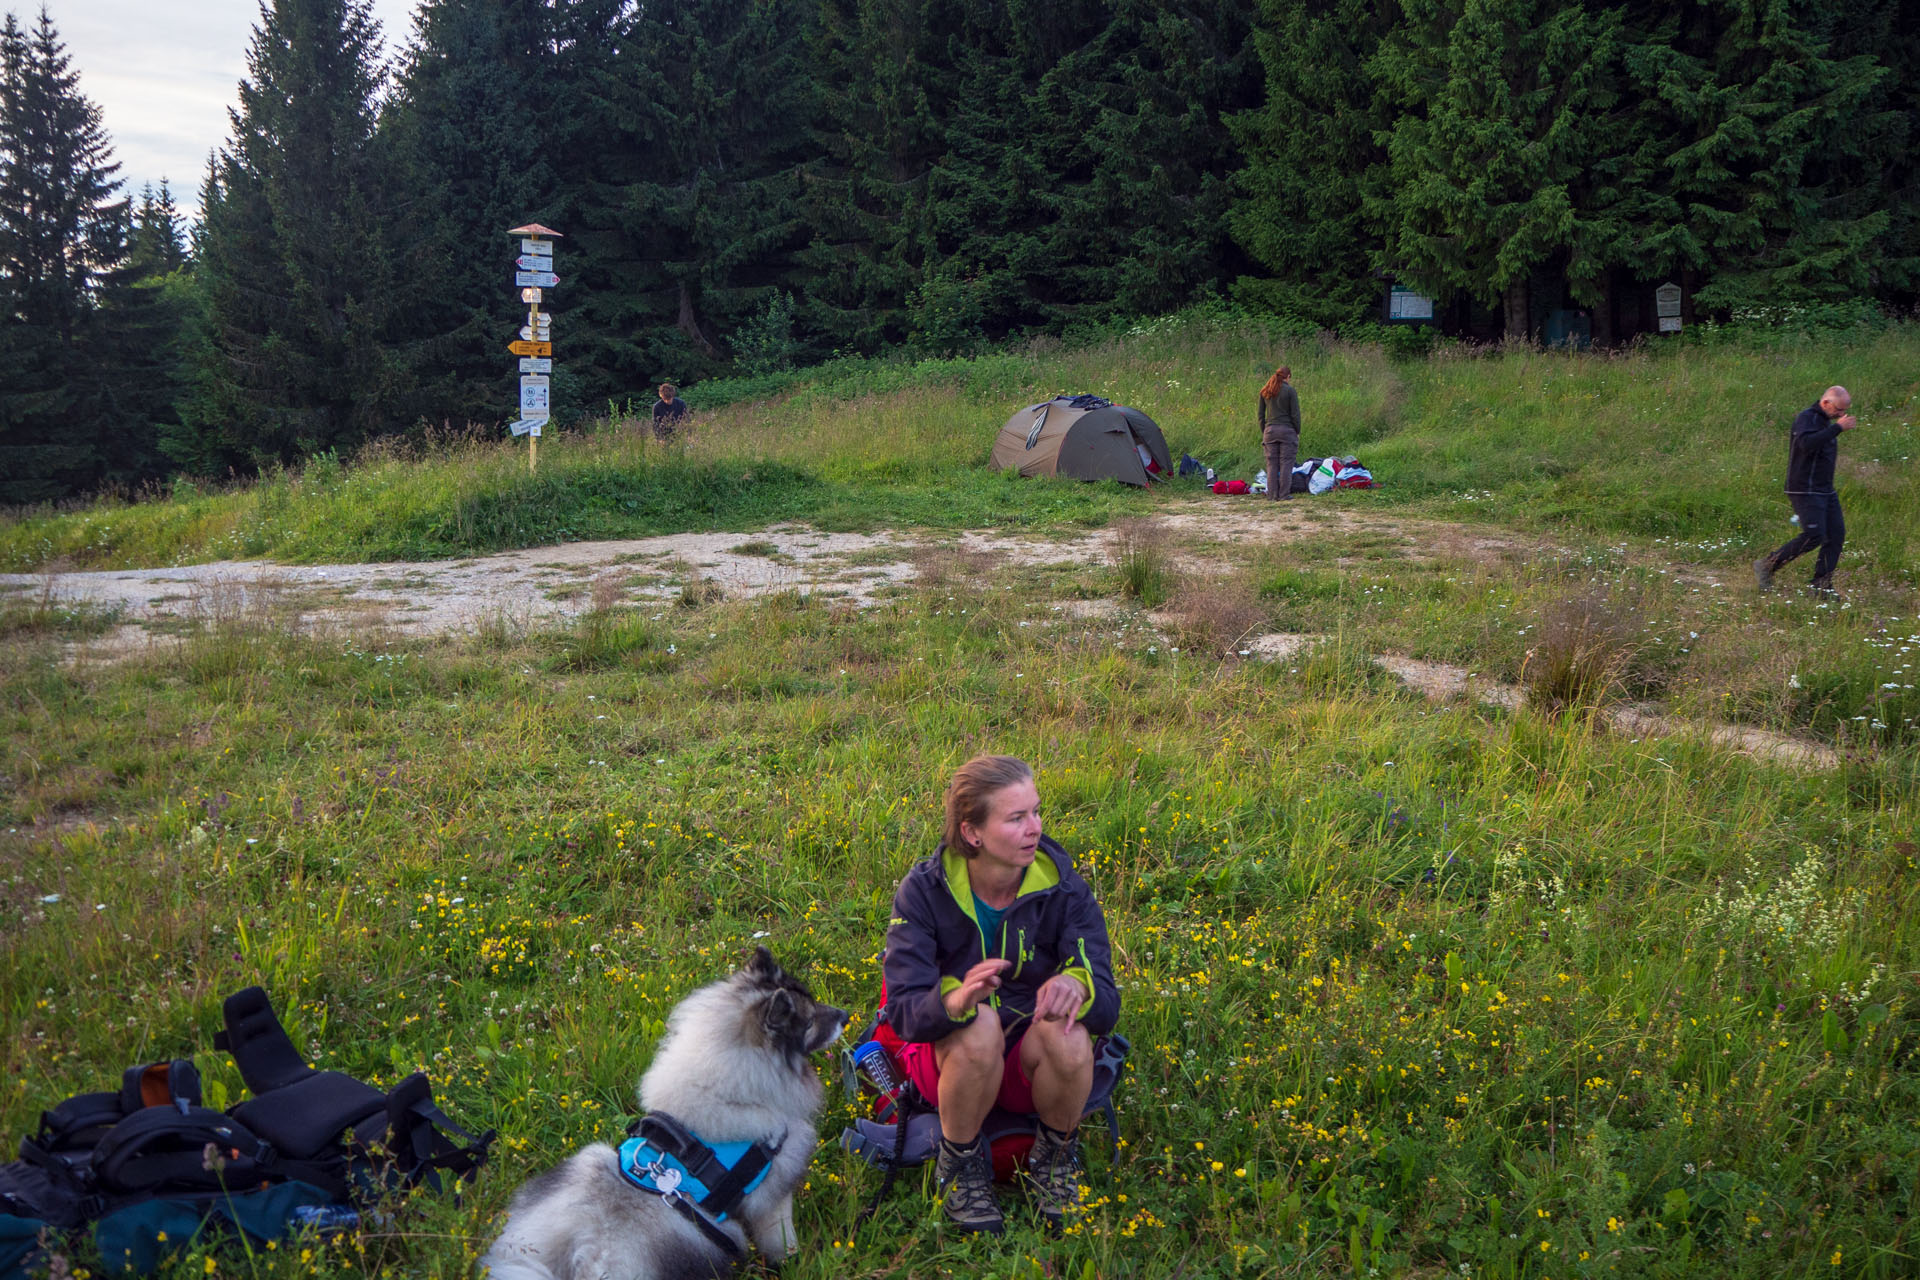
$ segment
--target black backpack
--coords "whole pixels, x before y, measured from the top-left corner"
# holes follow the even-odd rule
[[[64,1231],[97,1214],[101,1206],[88,1204],[96,1194],[93,1165],[97,1145],[123,1123],[150,1110],[188,1120],[201,1110],[200,1076],[190,1060],[178,1059],[127,1069],[119,1091],[79,1094],[42,1113],[35,1133],[21,1140],[18,1161],[0,1167],[0,1208],[17,1217],[38,1219]],[[116,1168],[132,1157],[124,1149]]]
[[[495,1131],[476,1137],[449,1119],[435,1104],[427,1076],[416,1072],[386,1094],[350,1075],[310,1068],[281,1025],[265,992],[251,986],[226,999],[223,1008],[226,1030],[215,1037],[215,1047],[230,1052],[252,1097],[230,1109],[230,1115],[270,1142],[283,1157],[324,1165],[352,1199],[368,1198],[394,1186],[426,1185],[440,1191],[445,1173],[456,1181],[467,1179],[485,1162]]]
[[[18,1161],[0,1167],[0,1212],[67,1234],[118,1222],[116,1239],[141,1232],[137,1207],[157,1200],[241,1222],[249,1217],[245,1201],[281,1187],[298,1193],[291,1200],[280,1194],[254,1211],[277,1222],[244,1222],[250,1234],[289,1229],[283,1214],[297,1202],[363,1206],[391,1189],[469,1178],[485,1160],[495,1132],[475,1138],[435,1107],[427,1077],[417,1072],[386,1093],[343,1073],[316,1071],[305,1064],[260,988],[251,986],[224,1002],[226,1029],[215,1046],[230,1051],[252,1096],[223,1113],[203,1107],[198,1073],[187,1059],[130,1068],[119,1091],[80,1094],[43,1113],[37,1131],[21,1141]]]

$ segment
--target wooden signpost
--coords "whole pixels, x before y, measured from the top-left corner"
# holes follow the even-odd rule
[[[544,425],[551,419],[552,316],[541,310],[545,289],[559,286],[559,278],[554,273],[553,242],[561,233],[536,223],[509,229],[508,235],[522,236],[514,281],[522,301],[528,305],[527,320],[518,333],[519,340],[508,343],[509,352],[519,357],[520,391],[518,418],[508,428],[514,436],[528,436],[530,473],[537,469],[537,445]]]

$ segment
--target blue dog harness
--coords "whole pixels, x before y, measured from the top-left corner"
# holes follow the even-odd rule
[[[707,1144],[669,1114],[654,1111],[635,1122],[618,1152],[620,1173],[632,1186],[660,1197],[736,1260],[744,1251],[721,1227],[743,1199],[763,1182],[780,1147],[754,1142]]]

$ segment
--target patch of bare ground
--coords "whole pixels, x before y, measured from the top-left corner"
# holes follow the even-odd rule
[[[461,633],[486,643],[615,603],[697,606],[716,599],[818,594],[844,609],[872,607],[913,583],[934,588],[966,585],[1004,566],[1107,566],[1110,548],[1107,530],[1048,536],[993,531],[830,533],[788,523],[753,532],[672,535],[636,540],[573,543],[442,562],[299,566],[253,561],[154,569],[0,576],[0,593],[34,592],[55,600],[117,608],[125,621],[97,637],[67,645],[69,661],[113,660],[196,626],[249,621],[290,627],[385,631],[395,636]],[[1504,530],[1325,505],[1244,501],[1175,504],[1156,518],[1182,589],[1144,621],[1179,644],[1268,661],[1289,659],[1325,636],[1253,632],[1259,618],[1247,584],[1233,577],[1249,546],[1341,539],[1341,560],[1513,564],[1564,551],[1550,541]],[[1701,734],[1720,746],[1794,768],[1832,768],[1839,762],[1832,749],[1761,728],[1691,721],[1637,703],[1603,713],[1616,729],[1642,736]],[[1526,693],[1455,666],[1381,654],[1374,662],[1435,702],[1466,698],[1510,711],[1526,704]],[[1067,599],[1052,606],[1064,618],[1105,622],[1127,611],[1112,599]]]
[[[1507,710],[1519,709],[1526,702],[1523,692],[1518,688],[1482,679],[1464,668],[1395,655],[1378,655],[1374,660],[1376,664],[1393,675],[1409,688],[1421,693],[1431,701],[1446,702],[1465,698]]]
[[[1803,769],[1833,769],[1841,763],[1838,754],[1830,747],[1758,727],[1694,721],[1674,716],[1649,703],[1603,707],[1598,714],[1612,729],[1642,737],[1702,736],[1715,745],[1768,762]],[[1516,710],[1528,704],[1525,692],[1518,687],[1481,678],[1464,668],[1393,655],[1379,655],[1374,662],[1434,702],[1449,702],[1465,698],[1505,710]]]
[[[1289,659],[1326,638],[1320,635],[1300,633],[1267,633],[1251,637],[1247,640],[1241,651],[1248,657],[1271,662]]]
[[[0,576],[0,592],[45,591],[52,598],[120,608],[130,624],[214,622],[265,597],[307,622],[378,623],[404,635],[469,633],[502,614],[533,624],[570,619],[591,606],[588,593],[563,590],[620,566],[646,562],[652,570],[680,569],[633,581],[624,594],[633,603],[673,601],[693,574],[709,578],[730,599],[827,589],[864,608],[889,598],[905,583],[956,582],[995,566],[1101,566],[1108,560],[1105,530],[1044,537],[999,531],[830,533],[788,523],[753,532],[682,534],[635,540],[572,543],[449,561],[340,565],[284,565],[262,561],[229,561],[171,568]],[[1537,555],[1545,544],[1500,531],[1328,507],[1306,513],[1306,503],[1196,502],[1171,507],[1160,519],[1176,573],[1212,575],[1237,563],[1250,543],[1274,544],[1327,538],[1331,534],[1376,534],[1378,545],[1414,562],[1430,556],[1458,556],[1491,561]]]
[[[1765,761],[1798,769],[1830,770],[1841,763],[1838,754],[1827,746],[1759,727],[1696,721],[1672,715],[1652,704],[1634,703],[1603,708],[1600,715],[1613,731],[1649,738],[1702,736],[1716,746]],[[1465,700],[1506,711],[1516,711],[1529,704],[1524,689],[1482,677],[1464,667],[1383,653],[1371,660],[1410,689],[1439,704]],[[1289,659],[1330,638],[1322,634],[1268,633],[1249,637],[1237,651],[1252,659],[1272,662]]]

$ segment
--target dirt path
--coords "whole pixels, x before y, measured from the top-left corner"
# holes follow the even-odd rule
[[[122,623],[87,648],[96,656],[133,651],[181,625],[257,616],[301,626],[324,622],[418,636],[469,632],[494,620],[522,627],[565,621],[603,599],[668,602],[691,588],[707,598],[749,598],[782,591],[831,596],[866,608],[907,587],[934,557],[960,555],[981,564],[1096,564],[1106,562],[1110,532],[1102,530],[1047,537],[981,531],[854,534],[821,532],[802,525],[779,525],[751,533],[693,533],[632,540],[573,543],[448,561],[304,566],[258,561],[227,561],[175,568],[0,576],[0,594],[115,609]],[[1556,549],[1541,540],[1500,530],[1296,503],[1279,506],[1250,500],[1174,508],[1160,520],[1187,568],[1216,572],[1238,559],[1237,547],[1366,533],[1397,544],[1399,564],[1413,566],[1439,559],[1515,562]],[[1611,710],[1614,728],[1649,738],[1699,732],[1725,748],[1797,768],[1833,768],[1838,760],[1830,748],[1753,727],[1684,723],[1649,705]],[[1377,655],[1375,663],[1435,701],[1472,700],[1510,710],[1525,702],[1519,689],[1473,678],[1464,669],[1393,655]],[[1272,662],[1290,657],[1322,637],[1276,634],[1250,639],[1247,656]],[[1067,601],[1062,607],[1075,616],[1103,615],[1116,609],[1110,601]]]
[[[592,604],[594,580],[617,574],[614,586],[628,600],[670,599],[692,583],[731,599],[784,591],[830,595],[867,607],[915,579],[929,554],[956,550],[1014,564],[1103,562],[1108,532],[1026,537],[996,531],[828,534],[802,525],[779,525],[751,533],[692,533],[623,541],[581,542],[446,561],[291,566],[267,561],[224,561],[174,568],[0,575],[0,593],[113,608],[130,627],[151,627],[241,615],[267,607],[302,623],[334,621],[419,635],[467,631],[495,616],[526,624],[566,620]],[[1236,543],[1293,541],[1333,533],[1370,532],[1401,539],[1425,554],[1440,552],[1477,558],[1529,554],[1541,544],[1495,531],[1293,503],[1279,509],[1253,499],[1174,510],[1161,521],[1188,561],[1217,568],[1232,559]]]

